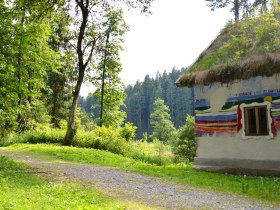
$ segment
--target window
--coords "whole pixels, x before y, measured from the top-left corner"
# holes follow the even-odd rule
[[[245,135],[248,136],[265,136],[269,135],[268,122],[267,106],[255,106],[253,107],[244,107],[245,128]]]

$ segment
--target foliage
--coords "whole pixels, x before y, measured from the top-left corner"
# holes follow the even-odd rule
[[[186,119],[186,124],[182,127],[180,128],[179,133],[179,137],[177,141],[173,143],[173,150],[175,158],[175,162],[186,162],[193,161],[196,154],[196,150],[195,133],[195,122],[194,117],[188,115]]]
[[[24,151],[50,155],[60,159],[82,163],[88,163],[119,168],[134,172],[150,175],[162,178],[163,180],[170,181],[196,187],[222,192],[228,192],[240,195],[244,195],[258,199],[273,202],[278,205],[280,200],[280,179],[276,177],[260,177],[242,176],[205,172],[194,170],[190,167],[193,165],[187,165],[183,164],[158,166],[145,163],[128,158],[103,151],[70,147],[63,147],[51,145],[35,145],[18,144],[7,148],[16,151]],[[244,186],[247,186],[245,193],[244,190]]]
[[[73,22],[67,14],[66,9],[58,8],[51,19],[51,24],[52,32],[49,43],[51,48],[55,51],[60,54],[60,61],[61,65],[56,71],[48,72],[48,74],[45,82],[49,89],[46,93],[46,97],[42,100],[46,101],[46,105],[48,109],[48,112],[51,117],[51,124],[56,128],[60,128],[60,122],[67,119],[69,107],[69,103],[71,96],[71,85],[70,87],[71,76],[74,71],[74,53],[70,43],[71,35],[69,27],[69,23]]]
[[[157,138],[160,141],[166,143],[171,143],[176,140],[177,136],[177,132],[172,122],[171,123],[171,119],[168,106],[165,105],[163,100],[161,99],[157,99],[154,104],[154,111],[151,115],[151,125],[153,129],[152,138],[155,139]]]
[[[128,209],[132,204],[124,202],[116,201],[109,197],[104,195],[92,186],[86,186],[81,184],[68,181],[57,181],[52,178],[47,176],[43,177],[39,177],[27,172],[33,171],[25,165],[15,162],[1,155],[0,160],[0,208],[3,209],[65,209],[65,203],[67,203],[67,209]],[[136,203],[133,204],[142,209],[143,207]]]
[[[48,72],[55,70],[59,66],[58,55],[49,47],[48,42],[52,32],[50,26],[44,17],[35,21],[35,9],[32,5],[22,1],[14,1],[14,4],[8,4],[0,3],[0,40],[1,38],[0,55],[1,62],[0,69],[0,94],[1,98],[0,107],[1,112],[0,121],[1,132],[17,129],[19,131],[34,127],[37,122],[41,122],[47,119],[47,111],[41,99],[42,94],[42,90],[46,88],[44,80]],[[37,9],[42,5],[38,4]]]

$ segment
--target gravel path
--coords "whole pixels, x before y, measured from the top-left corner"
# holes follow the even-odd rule
[[[50,172],[58,176],[71,179],[76,179],[89,184],[92,184],[99,189],[111,196],[118,199],[125,200],[133,200],[156,209],[229,209],[255,210],[268,209],[280,209],[280,207],[275,207],[257,202],[245,197],[232,195],[223,193],[217,193],[205,190],[198,189],[184,185],[181,185],[163,182],[156,178],[144,175],[128,172],[114,168],[97,166],[84,164],[77,164],[66,162],[62,162],[58,160],[43,158],[37,155],[11,152],[5,150],[0,150],[0,154],[4,155],[18,161],[26,162],[40,171]]]

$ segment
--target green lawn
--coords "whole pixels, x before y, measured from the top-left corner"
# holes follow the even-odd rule
[[[191,165],[179,165],[157,166],[138,161],[118,155],[103,151],[93,149],[89,149],[70,147],[66,147],[42,144],[33,145],[25,144],[16,144],[8,147],[10,150],[31,152],[35,153],[49,155],[64,160],[83,163],[90,163],[105,166],[111,166],[139,173],[160,177],[164,180],[180,183],[221,192],[230,192],[236,194],[245,195],[259,200],[268,201],[276,204],[280,204],[280,178],[272,177],[260,177],[240,176],[228,175],[191,170]]]
[[[27,209],[57,209],[55,210],[64,209],[78,209],[82,210],[97,209],[103,210],[104,209],[136,209],[148,209],[136,203],[131,203],[119,202],[105,196],[91,186],[85,186],[81,184],[68,181],[59,181],[54,179],[48,175],[38,176],[30,172],[32,169],[23,164],[17,163],[3,156],[0,159],[0,209],[18,209],[22,210]]]

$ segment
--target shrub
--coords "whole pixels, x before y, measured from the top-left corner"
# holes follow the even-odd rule
[[[128,148],[126,140],[121,136],[120,131],[119,129],[114,129],[110,127],[106,127],[102,126],[104,127],[96,127],[94,131],[88,132],[83,131],[79,131],[75,137],[73,142],[73,146],[92,148],[109,151],[117,154],[126,155]]]
[[[135,133],[137,129],[138,128],[131,123],[125,123],[124,127],[122,128],[121,129],[121,136],[128,142],[134,139],[135,137]]]

